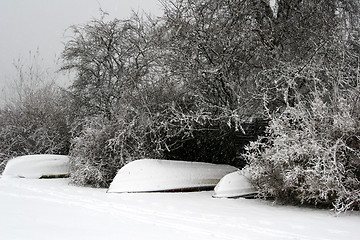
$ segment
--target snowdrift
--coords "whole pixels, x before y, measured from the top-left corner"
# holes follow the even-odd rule
[[[42,155],[28,155],[19,157],[9,160],[3,172],[2,177],[11,177],[34,178],[42,178],[61,177],[65,177],[69,175],[69,157],[64,155],[57,155],[46,154]]]
[[[220,165],[207,163],[191,162],[167,160],[149,159],[141,159],[129,163],[119,170],[108,190],[109,193],[142,192],[171,191],[182,191],[213,189],[222,177],[227,174],[239,170],[231,165]]]
[[[242,170],[238,171],[228,174],[222,178],[215,188],[215,193],[212,197],[221,198],[230,198],[243,197],[250,196],[256,194],[257,194],[257,192],[253,185],[250,183],[248,173]]]

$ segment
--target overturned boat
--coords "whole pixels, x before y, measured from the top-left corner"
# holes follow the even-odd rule
[[[67,177],[69,176],[70,168],[69,157],[65,155],[45,154],[40,154],[36,155],[27,155],[14,158],[8,161],[6,166],[2,174],[2,177],[9,177],[32,178],[56,178]]]
[[[213,197],[218,198],[231,198],[248,197],[252,197],[256,195],[258,193],[256,189],[252,184],[250,181],[250,175],[247,171],[243,170],[238,171],[234,172],[228,174],[224,176],[216,186],[214,190],[215,192],[213,196]]]
[[[221,178],[227,174],[239,170],[231,165],[225,165],[196,162],[176,161],[170,160],[148,159],[141,159],[129,163],[119,170],[108,190],[109,193],[123,193],[144,192],[179,191],[208,190],[213,190],[214,188]]]

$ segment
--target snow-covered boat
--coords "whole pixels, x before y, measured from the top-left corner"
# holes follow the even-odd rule
[[[221,198],[227,198],[248,197],[257,194],[257,190],[255,188],[251,183],[249,180],[250,177],[246,171],[242,170],[238,171],[228,174],[222,178],[215,188],[215,193],[212,197]]]
[[[140,192],[174,191],[208,190],[214,188],[221,178],[227,174],[239,170],[231,165],[222,165],[206,163],[167,160],[149,159],[141,159],[129,163],[119,170],[108,190],[109,193]]]
[[[65,177],[69,176],[69,157],[64,155],[42,154],[37,155],[28,155],[19,157],[9,160],[2,174],[3,177],[10,177],[33,178],[48,178]]]

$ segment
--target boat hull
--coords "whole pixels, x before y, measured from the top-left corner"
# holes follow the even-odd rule
[[[132,192],[153,192],[178,191],[212,190],[224,175],[236,171],[237,168],[227,165],[221,165],[206,163],[165,160],[153,159],[142,159],[131,162],[120,169],[110,186],[108,192],[112,193],[115,192],[119,193]]]

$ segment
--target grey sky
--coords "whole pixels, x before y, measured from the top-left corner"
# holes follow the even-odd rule
[[[44,67],[51,69],[56,68],[55,63],[63,48],[64,36],[64,32],[70,25],[87,23],[92,17],[98,17],[100,7],[105,11],[109,13],[109,19],[116,18],[122,19],[130,16],[132,10],[149,12],[153,15],[161,15],[161,6],[157,0],[0,0],[0,105],[5,95],[11,95],[12,90],[9,86],[12,81],[16,76],[16,72],[13,63],[21,58],[25,64],[31,50],[32,54],[38,50]]]

